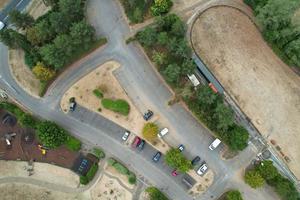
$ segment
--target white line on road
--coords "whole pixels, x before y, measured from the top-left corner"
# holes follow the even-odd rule
[[[21,0],[16,6],[17,7],[25,0]]]

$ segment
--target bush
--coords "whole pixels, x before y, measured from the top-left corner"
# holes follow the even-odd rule
[[[68,136],[68,139],[65,145],[66,145],[67,148],[72,151],[79,151],[81,148],[81,141],[76,138],[72,136]]]
[[[158,130],[158,126],[154,123],[146,123],[143,128],[142,132],[143,136],[146,140],[152,141],[157,138]]]
[[[94,163],[89,170],[86,175],[87,179],[90,181],[93,179],[98,170],[98,164],[96,164]]]
[[[128,175],[129,174],[129,170],[122,164],[118,162],[114,163],[113,167],[119,172],[124,175]]]
[[[117,161],[115,159],[111,158],[110,157],[107,161],[107,163],[111,166],[113,166]]]
[[[102,102],[103,107],[107,109],[121,114],[125,116],[127,116],[129,113],[130,107],[128,103],[124,100],[120,99],[116,100],[108,99],[102,99],[101,104]]]
[[[165,161],[170,167],[174,168],[183,173],[184,173],[192,169],[191,161],[189,160],[177,149],[176,149],[173,148],[168,151],[167,152],[165,156]]]
[[[226,193],[225,200],[243,200],[242,196],[240,192],[236,190],[233,190],[229,191]]]
[[[82,176],[81,174],[80,179],[80,183],[84,185],[87,185],[89,181],[87,177],[86,176]]]
[[[259,172],[255,170],[251,170],[247,172],[246,171],[245,178],[244,176],[245,180],[245,181],[250,187],[254,188],[258,188],[263,186],[265,182],[263,178],[259,173]]]
[[[146,189],[146,193],[147,192],[149,196],[149,200],[168,200],[167,196],[165,194],[155,187],[149,187]]]
[[[93,152],[92,150],[93,155],[95,155],[98,159],[102,159],[105,158],[105,154],[101,149],[97,148],[93,148]]]
[[[128,182],[133,185],[134,184],[136,184],[136,175],[134,173],[130,172],[130,174],[128,176]]]
[[[151,8],[151,11],[152,15],[157,16],[164,14],[168,12],[169,12],[170,8],[172,7],[173,3],[171,0],[154,0],[154,4]]]
[[[101,90],[99,89],[94,89],[93,92],[94,95],[100,99],[103,98],[104,95],[103,94]]]

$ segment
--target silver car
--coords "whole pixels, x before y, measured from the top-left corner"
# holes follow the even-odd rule
[[[130,132],[129,131],[125,131],[124,135],[122,136],[122,140],[125,141],[127,140],[130,134]]]
[[[197,171],[197,174],[201,176],[203,176],[206,172],[208,169],[208,167],[206,163],[205,163],[201,165]]]
[[[4,22],[0,21],[0,30],[2,30],[5,26]]]

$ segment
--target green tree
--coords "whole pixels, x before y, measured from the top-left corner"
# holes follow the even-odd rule
[[[35,24],[34,28],[36,29],[35,31],[37,42],[38,40],[38,44],[44,44],[49,42],[53,40],[53,37],[54,39],[56,35],[55,31],[51,28],[51,25],[48,19],[48,18],[41,20]]]
[[[142,133],[144,138],[149,141],[152,141],[157,138],[157,136],[159,129],[158,131],[158,126],[154,123],[146,123],[143,128]]]
[[[266,161],[261,162],[256,168],[260,174],[267,182],[271,180],[272,180],[279,175],[278,171],[275,166],[274,166],[272,161],[268,160],[264,160]]]
[[[242,150],[246,148],[247,147],[247,143],[249,138],[249,134],[248,132],[244,127],[234,124],[228,131],[225,136],[223,136],[227,142],[230,148],[235,151]]]
[[[34,49],[30,49],[32,50],[28,52],[28,51],[25,52],[24,61],[25,59],[25,64],[31,69],[35,66],[37,62],[41,60],[40,56],[36,50]]]
[[[142,31],[138,32],[137,36],[136,36],[139,42],[143,45],[147,47],[151,47],[152,46],[156,43],[157,37],[157,33],[155,29],[151,27],[147,27]]]
[[[254,188],[258,188],[263,186],[265,181],[264,180],[262,176],[260,175],[258,171],[254,170],[249,170],[251,171],[247,171],[244,178],[246,183],[251,187]]]
[[[54,123],[49,121],[43,121],[36,126],[36,131],[39,139],[41,143],[49,148],[56,148],[60,146],[66,142],[68,138],[67,136],[67,132],[63,129]]]
[[[152,59],[156,65],[160,66],[166,64],[167,60],[167,57],[165,53],[156,51],[154,50],[152,55]]]
[[[144,19],[143,14],[143,13],[139,7],[137,7],[134,9],[133,16],[133,21],[134,23],[138,23],[143,22]]]
[[[40,48],[40,55],[41,55],[43,60],[48,66],[52,66],[57,70],[61,69],[64,65],[66,62],[65,56],[63,51],[57,49],[54,44],[49,44]]]
[[[152,5],[150,9],[151,9],[151,12],[153,16],[158,16],[166,13],[169,12],[170,8],[172,7],[173,3],[171,0],[154,0],[154,4]]]
[[[59,4],[59,9],[63,16],[66,23],[77,22],[82,20],[84,16],[83,7],[84,9],[84,2],[81,0],[59,0],[58,6]]]
[[[33,25],[34,21],[33,17],[28,14],[29,13],[21,13],[20,11],[16,10],[12,10],[9,14],[9,18],[11,23],[15,25],[17,27],[23,29],[27,28]]]
[[[67,33],[71,25],[72,24],[64,20],[64,17],[62,13],[58,12],[51,12],[49,16],[49,22],[52,30],[58,34],[60,34]]]
[[[43,0],[44,4],[47,6],[52,6],[53,7],[57,6],[57,5],[59,1],[60,0]]]
[[[294,185],[291,181],[281,176],[277,176],[274,181],[275,183],[275,190],[278,195],[283,199],[290,200],[299,200],[300,197],[299,194]]]
[[[75,24],[71,27],[70,32],[71,37],[73,46],[77,48],[79,48],[79,47],[84,49],[87,50],[95,40],[94,37],[95,31],[93,27],[85,22],[86,21],[82,21]]]
[[[228,130],[230,126],[232,126],[234,123],[234,115],[232,109],[228,108],[230,107],[225,106],[223,102],[219,102],[217,105],[217,106],[214,111],[213,117],[215,120],[216,124],[216,128],[220,131],[224,132]]]
[[[146,189],[146,193],[147,192],[149,196],[149,200],[168,200],[167,196],[158,189],[155,187],[149,187]]]
[[[158,44],[163,46],[168,44],[169,38],[168,34],[166,33],[168,32],[160,32],[157,37],[157,42]]]
[[[177,37],[184,37],[186,31],[184,23],[179,19],[181,18],[179,18],[172,24],[171,29],[171,34]]]
[[[173,64],[169,64],[165,69],[163,72],[164,76],[165,74],[166,80],[170,83],[174,83],[174,84],[178,83],[180,77],[181,71],[179,70],[181,70],[179,66],[175,63]]]
[[[181,70],[181,74],[184,75],[189,75],[194,73],[196,68],[196,66],[193,60],[191,59],[185,59],[182,64]]]
[[[50,80],[54,77],[55,73],[55,71],[50,69],[46,67],[45,66],[42,62],[38,62],[34,68],[32,70],[33,74],[40,80],[42,81],[46,81]]]
[[[36,121],[30,114],[24,113],[18,118],[20,124],[22,125],[20,126],[26,127],[35,128],[36,124]]]
[[[217,105],[219,101],[220,103],[220,97],[212,91],[210,87],[206,86],[202,86],[197,90],[196,95],[196,97],[198,105],[199,106],[201,110],[213,110]]]
[[[30,43],[28,41],[25,36],[21,34],[14,30],[10,29],[5,29],[1,31],[0,32],[0,41],[4,43],[7,46],[13,49],[17,49],[20,48],[24,50],[25,51],[30,51],[31,47]]]
[[[229,191],[226,193],[225,200],[243,200],[241,193],[237,190],[232,190],[230,191]]]
[[[184,173],[192,169],[191,161],[185,158],[183,154],[179,151],[179,149],[172,148],[166,153],[165,157],[165,161],[170,167],[174,168],[180,172]]]

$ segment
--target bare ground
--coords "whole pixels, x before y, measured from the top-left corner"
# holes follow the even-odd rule
[[[10,0],[0,0],[0,9],[4,8],[9,1]]]
[[[262,38],[260,33],[248,17],[236,9],[225,7],[217,7],[209,9],[205,12],[196,20],[192,33],[192,41],[196,51],[210,68],[214,74],[223,85],[227,91],[235,100],[257,128],[261,134],[274,144],[278,145],[281,150],[280,155],[284,157],[288,165],[295,175],[300,179],[300,152],[298,146],[300,142],[300,86],[300,78],[286,65],[276,56]]]
[[[204,176],[200,176],[194,171],[196,170],[191,170],[187,173],[197,181],[195,185],[189,190],[189,194],[191,194],[193,196],[197,196],[201,194],[206,191],[209,186],[213,183],[214,177],[214,172],[213,174],[212,170],[208,170],[206,174]]]
[[[10,49],[12,50],[9,50],[9,64],[11,72],[17,83],[28,93],[33,96],[38,97],[39,92],[40,82],[34,75],[28,67],[24,62],[24,51],[19,49],[15,50]]]

